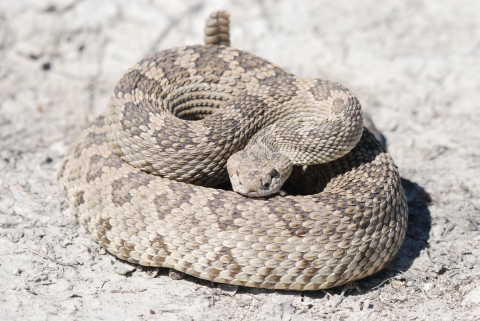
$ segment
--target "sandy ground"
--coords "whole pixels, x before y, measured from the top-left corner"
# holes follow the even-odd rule
[[[244,0],[220,1],[2,0],[0,7],[0,320],[452,320],[480,320],[480,177],[480,5],[479,1],[368,1],[262,1]],[[203,22],[210,12],[221,7],[232,12],[232,46],[257,54],[301,76],[328,78],[341,83],[353,90],[386,138],[389,150],[400,169],[409,204],[409,222],[406,240],[394,262],[385,270],[352,286],[306,293],[227,287],[189,277],[179,281],[172,280],[164,269],[147,270],[120,262],[99,248],[77,223],[74,212],[56,181],[57,168],[68,147],[86,124],[105,108],[110,91],[126,69],[151,52],[176,46],[202,42]]]

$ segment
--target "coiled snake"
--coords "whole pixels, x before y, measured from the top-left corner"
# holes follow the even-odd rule
[[[228,47],[228,15],[222,11],[211,15],[206,28],[206,45],[189,46],[161,51],[144,59],[127,71],[113,91],[107,110],[85,129],[66,156],[59,171],[59,179],[78,212],[80,222],[100,245],[118,258],[146,266],[167,267],[203,279],[236,285],[274,289],[313,290],[330,288],[368,276],[385,267],[395,256],[404,239],[407,221],[407,207],[397,168],[380,143],[363,126],[360,104],[352,93],[341,85],[325,80],[300,78],[252,54]],[[235,192],[218,185],[228,180],[227,166]],[[291,195],[276,193],[290,173],[285,188]]]

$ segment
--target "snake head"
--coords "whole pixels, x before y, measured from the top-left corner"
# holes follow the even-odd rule
[[[286,156],[280,153],[267,153],[264,151],[245,149],[232,155],[227,162],[227,168],[232,186],[233,190],[236,192],[249,197],[258,197],[267,196],[278,192],[291,173],[293,165],[290,159]]]

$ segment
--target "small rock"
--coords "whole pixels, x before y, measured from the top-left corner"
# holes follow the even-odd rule
[[[478,287],[466,294],[461,304],[461,305],[474,304],[479,304],[480,302],[480,287]]]
[[[19,230],[7,234],[7,237],[11,242],[16,243],[21,239],[24,235],[23,231],[17,231]]]
[[[34,229],[34,236],[37,238],[43,238],[46,234],[45,230],[43,228],[39,227]]]
[[[238,290],[238,286],[227,284],[220,284],[219,283],[218,288],[222,290],[222,294],[225,294],[231,297],[233,297],[236,293]]]
[[[282,316],[281,321],[291,321],[293,316],[292,314],[288,313],[284,313]]]
[[[169,272],[169,277],[174,280],[180,280],[184,278],[185,277],[185,273],[177,271],[173,269],[170,269]]]
[[[359,300],[360,301],[356,301],[353,306],[353,311],[358,313],[358,312],[362,311],[364,307],[363,306],[363,302]]]
[[[404,283],[400,281],[396,280],[393,280],[392,279],[391,284],[395,289],[401,289],[399,288],[403,287]]]
[[[78,309],[78,308],[75,303],[76,302],[66,302],[65,304],[64,302],[64,307],[71,311],[77,311]]]
[[[438,225],[434,225],[431,229],[431,232],[434,239],[439,239],[441,238],[444,231],[445,231],[445,227],[444,224],[436,224]]]
[[[384,305],[382,303],[378,302],[374,302],[373,307],[374,311],[376,312],[380,312],[384,309]]]
[[[239,307],[244,307],[248,306],[248,303],[244,301],[240,301],[236,302],[236,305]]]
[[[437,296],[441,296],[445,293],[440,289],[438,288],[434,288],[432,291],[432,295],[433,294]]]
[[[49,150],[48,148],[51,157],[59,157],[65,155],[69,147],[70,146],[66,145],[65,141],[63,139],[59,141],[51,145],[50,144]]]
[[[154,278],[159,274],[160,270],[161,269],[154,267],[156,268],[149,267],[143,275],[150,279]]]
[[[431,291],[435,286],[435,284],[430,282],[429,283],[425,283],[423,286],[423,289],[426,291]]]
[[[295,308],[290,304],[292,303],[287,301],[282,303],[281,302],[280,306],[283,312],[289,313],[293,313],[292,314],[295,312]]]
[[[49,288],[52,292],[56,292],[56,293],[65,291],[70,290],[74,287],[72,285],[68,280],[64,279],[59,279],[56,283],[52,284]]]
[[[20,186],[20,185],[17,184],[15,185],[10,186],[10,193],[11,191],[13,197],[18,203],[22,204],[33,205],[33,203],[30,199],[28,195]]]
[[[136,268],[137,267],[126,264],[118,262],[116,262],[114,268],[114,269],[116,273],[121,275],[125,275],[132,272],[136,270]]]
[[[364,301],[363,310],[369,309],[373,307],[371,304],[370,300],[368,299]]]
[[[93,295],[97,293],[98,292],[98,288],[91,284],[79,284],[75,286],[75,288],[76,290],[83,295]]]
[[[6,268],[6,271],[10,274],[16,276],[18,276],[24,271],[17,267],[9,267],[11,268]]]
[[[200,311],[204,311],[209,308],[211,301],[205,297],[199,297],[194,300],[193,305],[195,305]]]
[[[66,238],[61,242],[61,246],[64,248],[68,247],[67,246],[72,244],[72,240],[67,238]]]

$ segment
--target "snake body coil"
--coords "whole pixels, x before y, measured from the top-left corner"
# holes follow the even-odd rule
[[[396,254],[405,236],[407,220],[407,206],[396,166],[378,141],[366,130],[362,130],[362,114],[357,100],[349,90],[333,82],[295,77],[265,60],[243,51],[213,44],[182,47],[153,54],[131,68],[120,81],[112,94],[107,110],[85,129],[66,156],[59,172],[59,179],[78,211],[80,222],[103,248],[121,259],[147,266],[168,267],[206,280],[237,285],[275,289],[312,290],[330,288],[368,276],[385,267]],[[250,198],[228,190],[211,188],[228,180],[227,160],[245,147],[248,155],[229,164],[230,177],[242,176],[242,165],[265,161],[248,143],[254,146],[266,144],[289,159],[295,165],[288,183],[299,195]],[[260,186],[252,180],[232,179],[232,183],[245,186],[245,193],[270,186],[282,172],[273,165],[267,181],[261,175]],[[276,156],[266,160],[269,165],[280,158]],[[261,169],[255,169],[255,174],[264,175]]]

